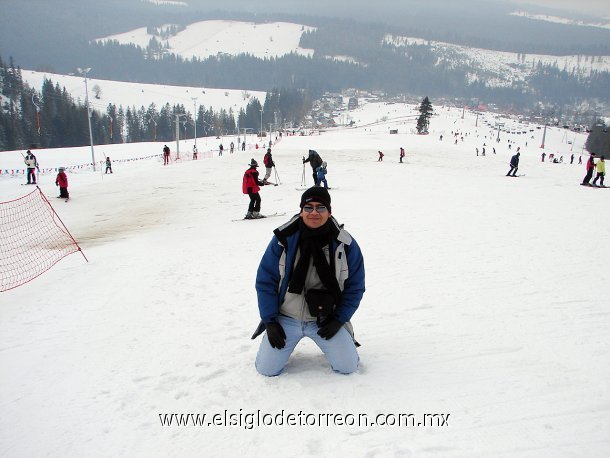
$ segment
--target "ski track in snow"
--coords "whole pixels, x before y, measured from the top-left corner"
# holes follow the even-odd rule
[[[610,445],[608,380],[610,311],[608,307],[608,192],[579,186],[585,166],[540,162],[541,129],[524,136],[502,134],[499,145],[492,127],[459,110],[437,107],[429,136],[414,136],[411,124],[382,124],[365,129],[340,129],[313,136],[284,138],[273,147],[282,186],[262,188],[262,213],[287,212],[285,218],[235,224],[230,221],[244,214],[249,200],[241,192],[241,179],[251,157],[263,158],[249,137],[249,151],[164,166],[158,159],[115,164],[113,176],[87,172],[69,173],[71,202],[54,205],[90,260],[70,255],[35,281],[0,295],[0,400],[4,413],[0,422],[0,456],[140,456],[231,455],[236,449],[255,457],[287,449],[296,455],[337,456],[468,457],[605,456]],[[359,243],[365,256],[367,292],[353,320],[361,361],[360,371],[350,376],[335,375],[312,341],[301,341],[280,378],[259,377],[252,365],[261,339],[249,340],[259,320],[254,287],[255,271],[273,230],[298,211],[303,156],[311,147],[327,161],[333,213]],[[220,413],[228,412],[365,413],[372,418],[379,413],[449,413],[449,427],[402,428],[385,426],[351,427],[161,427],[158,413]],[[41,152],[38,159],[45,167],[86,162],[90,151],[85,147]],[[351,114],[360,124],[413,107],[370,103]],[[571,155],[562,130],[548,129],[546,151]],[[521,148],[520,179],[507,179],[510,137]],[[143,145],[97,146],[116,159],[140,155]],[[0,178],[0,197],[3,202],[21,194],[20,178]],[[2,152],[3,167],[20,167],[19,152]],[[50,197],[56,190],[52,175],[42,175],[39,186]],[[476,157],[474,149],[487,142],[487,157]],[[454,146],[451,130],[469,133]],[[400,145],[406,147],[406,164],[397,164]],[[578,158],[585,135],[575,136]],[[146,145],[154,155],[163,143]],[[378,149],[385,152],[384,162],[376,163]],[[311,168],[306,163],[305,178],[311,183]],[[399,135],[388,135],[388,128],[399,128]]]

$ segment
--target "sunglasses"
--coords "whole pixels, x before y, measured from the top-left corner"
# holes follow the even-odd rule
[[[328,211],[327,207],[323,205],[319,205],[315,206],[311,205],[304,205],[302,209],[307,213],[311,213],[315,210],[316,212],[320,214],[324,213]]]

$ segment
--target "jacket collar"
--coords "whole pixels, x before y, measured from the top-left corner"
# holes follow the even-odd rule
[[[286,241],[288,237],[294,235],[299,229],[299,220],[300,218],[299,214],[295,214],[290,220],[274,230],[274,233],[280,242],[286,247]],[[336,240],[347,245],[351,243],[352,239],[349,233],[343,229],[343,225],[340,225],[332,215],[329,219],[331,222],[333,235]]]

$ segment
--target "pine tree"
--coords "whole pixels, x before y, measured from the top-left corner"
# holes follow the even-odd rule
[[[600,120],[593,127],[590,132],[585,144],[586,150],[599,156],[605,156],[606,158],[610,157],[610,130],[604,122]]]
[[[429,123],[430,119],[432,116],[433,110],[432,105],[427,96],[422,100],[418,110],[420,115],[417,121],[417,126],[416,126],[418,134],[424,134],[428,133]]]

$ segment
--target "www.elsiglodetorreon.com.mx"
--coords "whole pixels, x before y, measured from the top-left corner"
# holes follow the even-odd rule
[[[240,427],[246,429],[271,426],[289,427],[293,426],[300,427],[306,426],[321,427],[335,426],[340,427],[417,427],[448,427],[450,413],[425,413],[420,415],[409,413],[381,413],[372,415],[365,413],[309,413],[301,411],[294,413],[283,410],[273,413],[266,413],[259,410],[246,412],[240,408],[238,413],[225,410],[221,412],[211,413],[159,413],[159,418],[162,426],[234,427]]]

